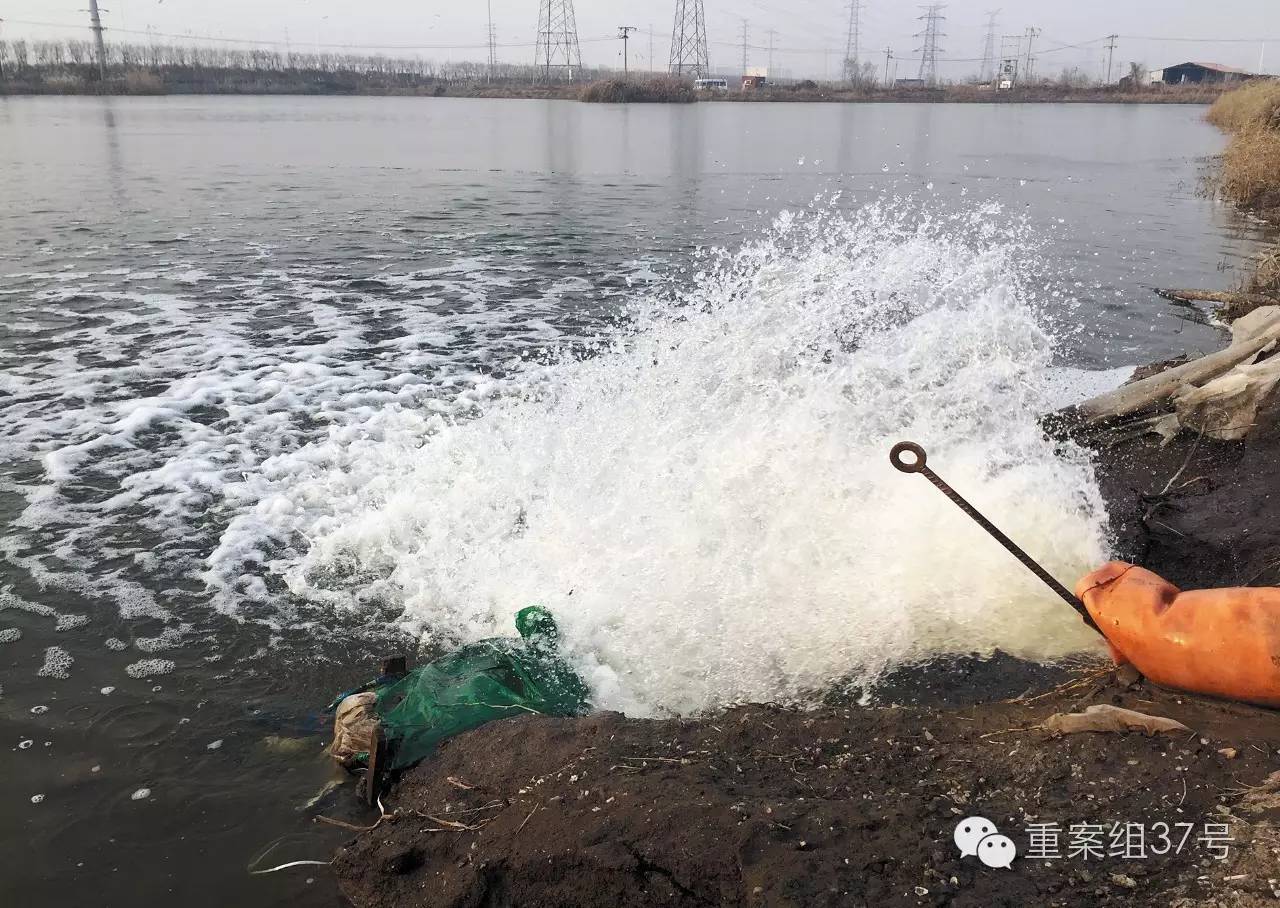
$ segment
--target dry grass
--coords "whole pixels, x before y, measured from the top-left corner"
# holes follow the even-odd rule
[[[1280,129],[1251,126],[1235,132],[1223,157],[1222,172],[1218,188],[1225,198],[1244,208],[1267,210],[1280,207]]]
[[[1246,287],[1247,292],[1265,294],[1280,297],[1280,246],[1277,246],[1259,260],[1255,273],[1250,279]]]
[[[641,81],[614,79],[592,83],[583,89],[579,97],[581,101],[592,103],[692,103],[697,99],[692,85],[685,81],[672,78],[658,78]]]
[[[1260,79],[1249,83],[1240,88],[1222,94],[1211,107],[1207,115],[1210,122],[1229,132],[1235,132],[1256,128],[1280,129],[1280,80]]]
[[[1250,210],[1276,223],[1280,223],[1280,80],[1255,80],[1221,96],[1207,114],[1209,121],[1233,135],[1217,169],[1209,181],[1213,190],[1239,207]],[[1239,298],[1221,311],[1224,320],[1231,321],[1260,306],[1280,302],[1280,246],[1274,246],[1257,261],[1253,274],[1242,282]]]

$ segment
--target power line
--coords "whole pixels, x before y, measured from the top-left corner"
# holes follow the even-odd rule
[[[329,50],[364,51],[487,51],[490,43],[403,43],[321,42],[315,46]],[[148,39],[159,38],[264,47],[284,47],[286,42],[267,38],[249,38],[193,33],[170,33],[147,29],[134,29],[104,26],[104,30],[114,35],[129,35]],[[1280,37],[1221,38],[1116,35],[1117,40],[1153,42],[1172,42],[1218,44],[1243,44],[1280,43]],[[27,26],[78,31],[84,28],[83,24],[7,18],[3,21],[9,26]],[[826,51],[836,53],[840,49],[830,46],[774,45],[776,54],[812,54]],[[1089,40],[1046,48],[1038,51],[1037,56],[1104,43],[1111,38],[1107,35]],[[579,37],[579,44],[602,44],[617,41],[616,33],[602,36]],[[528,49],[537,45],[533,42],[495,42],[494,47],[501,49]],[[982,57],[958,58],[939,56],[938,63],[982,63]],[[740,41],[718,41],[709,39],[707,44],[741,49]],[[764,51],[769,49],[767,45],[749,44],[751,50]],[[655,38],[670,38],[670,34],[653,31]]]

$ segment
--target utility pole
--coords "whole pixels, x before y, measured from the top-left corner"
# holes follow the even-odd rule
[[[652,73],[656,72],[654,61],[655,57],[655,31],[652,22],[649,28],[649,72]]]
[[[709,57],[703,0],[677,0],[669,64],[669,71],[679,77],[689,74],[696,78],[705,77],[709,71]]]
[[[748,42],[749,36],[749,20],[743,18],[742,23],[741,35],[742,59],[741,67],[743,76],[747,74],[749,67],[749,46]]]
[[[925,30],[915,36],[923,39],[923,46],[916,51],[922,53],[919,74],[919,79],[932,87],[937,84],[937,59],[942,50],[939,44],[940,39],[946,35],[939,30],[946,17],[941,14],[946,4],[934,3],[923,7],[924,13],[920,18],[925,24]]]
[[[1117,45],[1118,35],[1113,34],[1108,36],[1108,42],[1107,46],[1108,52],[1107,79],[1106,84],[1109,85],[1112,83],[1113,70],[1113,64],[1114,52]]]
[[[619,37],[624,45],[624,79],[629,77],[629,54],[628,49],[629,45],[630,33],[638,30],[638,27],[624,26],[618,26]]]
[[[982,67],[980,74],[980,82],[994,81],[996,74],[996,44],[998,24],[997,19],[1002,10],[988,11],[988,27],[985,40]]]
[[[106,56],[105,45],[103,36],[104,28],[101,23],[100,13],[97,0],[90,0],[91,29],[94,33],[96,53],[101,81],[106,82]]]
[[[844,64],[843,69],[845,80],[856,85],[861,80],[860,59],[860,17],[863,6],[860,0],[850,0],[849,9],[849,17]]]
[[[778,33],[774,28],[768,31],[769,40],[768,53],[768,68],[770,81],[774,78],[774,62],[775,40]]]
[[[1036,58],[1034,54],[1034,42],[1042,30],[1035,27],[1028,27],[1025,32],[1026,44],[1026,52],[1024,72],[1025,81],[1029,83],[1033,81]]]
[[[890,79],[890,62],[893,56],[891,47],[885,47],[885,87],[887,88],[891,86]]]
[[[487,6],[488,16],[488,66],[487,81],[492,82],[496,71],[497,61],[496,32],[493,19],[492,8],[492,0],[488,0]]]
[[[551,81],[553,69],[562,71],[566,80],[571,82],[582,68],[580,49],[573,0],[541,0],[539,24],[535,54],[535,66],[544,70],[545,81]]]

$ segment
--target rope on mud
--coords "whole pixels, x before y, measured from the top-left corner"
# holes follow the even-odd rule
[[[267,869],[252,869],[262,861],[273,851],[291,836],[286,836],[269,843],[264,849],[251,859],[246,869],[249,875],[265,875],[300,866],[330,866],[333,861],[303,860],[293,861]]]
[[[262,870],[249,870],[250,875],[264,875],[299,866],[327,866],[331,865],[331,861],[300,860],[284,864],[273,868]]]

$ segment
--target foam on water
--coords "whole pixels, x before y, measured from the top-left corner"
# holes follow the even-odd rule
[[[210,561],[210,579],[230,590],[246,564],[266,563],[299,599],[352,607],[375,599],[395,603],[405,628],[446,644],[509,631],[514,610],[535,600],[553,608],[600,704],[635,712],[685,712],[737,701],[799,698],[841,680],[868,682],[893,665],[941,654],[1001,649],[1032,658],[1054,658],[1092,645],[1078,619],[923,481],[895,473],[886,460],[891,443],[909,437],[929,447],[937,469],[1068,582],[1100,561],[1106,553],[1103,504],[1085,455],[1045,441],[1035,419],[1046,410],[1052,349],[1023,270],[1028,249],[990,210],[940,220],[914,219],[874,206],[851,216],[782,217],[771,236],[732,255],[708,255],[691,287],[672,298],[636,300],[627,324],[588,354],[528,365],[512,379],[470,391],[466,420],[432,408],[387,407],[370,413],[357,431],[334,429],[328,439],[272,461],[229,495],[258,501],[232,521]],[[300,538],[307,546],[272,559],[262,541]]]
[[[37,585],[88,602],[111,601],[123,619],[159,618],[166,628],[136,636],[136,649],[154,655],[204,631],[201,610],[336,635],[387,622],[441,645],[509,632],[516,609],[538,600],[559,614],[572,657],[594,685],[600,705],[640,713],[685,712],[736,701],[800,698],[842,680],[865,684],[893,665],[941,654],[998,649],[1048,660],[1092,643],[1075,618],[923,481],[892,472],[886,451],[903,437],[926,444],[938,469],[1068,583],[1105,556],[1103,508],[1087,458],[1044,441],[1035,419],[1101,379],[1057,370],[1042,306],[1061,307],[1029,278],[1036,251],[996,208],[932,218],[891,203],[846,215],[820,204],[739,251],[700,254],[695,272],[652,294],[654,262],[609,277],[534,273],[527,256],[461,254],[439,267],[352,279],[320,266],[276,267],[265,251],[250,273],[224,274],[209,263],[148,261],[146,269],[10,275],[26,283],[9,328],[24,339],[19,354],[0,353],[8,434],[0,440],[0,459],[41,466],[0,484],[26,497],[26,508],[0,542],[0,555]],[[0,590],[0,608],[25,609],[72,630],[85,621]],[[174,671],[173,661],[147,658],[124,669],[135,679]],[[625,317],[605,321],[625,296]]]

